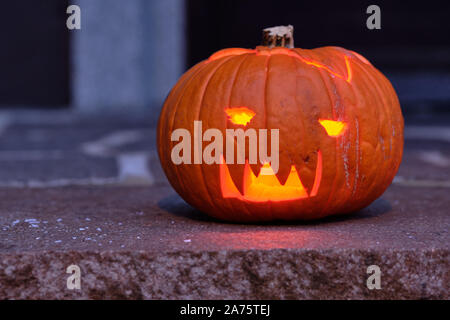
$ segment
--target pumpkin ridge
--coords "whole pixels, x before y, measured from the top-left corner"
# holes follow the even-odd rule
[[[383,92],[382,88],[380,88],[378,83],[373,77],[371,70],[367,70],[364,68],[362,68],[364,73],[367,77],[368,81],[372,84],[372,87],[374,87],[378,97],[382,102],[382,109],[385,117],[385,121],[389,123],[388,127],[391,128],[393,124],[392,123],[391,118],[392,114],[389,111],[389,106],[386,102]],[[371,183],[368,189],[371,195],[374,191],[376,185],[377,187],[377,181],[386,181],[385,175],[380,174],[375,176],[375,179]],[[385,170],[379,170],[386,173],[385,166],[387,163],[389,166],[389,161],[384,161],[382,168]],[[392,152],[392,148],[389,148],[389,158]],[[377,147],[380,142],[377,136]],[[393,137],[390,135],[390,140]]]
[[[298,111],[301,115],[299,117],[302,124],[302,139],[306,140],[310,138],[310,136],[307,131],[305,122],[304,117],[305,119],[305,114],[304,109],[306,104],[300,103],[296,96],[296,100],[298,107]],[[300,72],[301,71],[300,67],[304,65],[299,59],[292,57],[295,64],[296,72],[297,74],[296,79],[297,83],[299,76],[304,77],[308,79],[313,83],[311,77],[307,77]],[[297,164],[296,168],[299,173],[306,168],[306,170],[316,172],[317,167],[312,168],[312,169],[305,165],[305,161],[302,156],[301,162],[302,161],[304,165]],[[302,142],[303,150],[301,154],[309,155],[312,150],[304,147],[306,143]],[[304,186],[307,190],[311,191],[314,185],[315,178],[309,183],[308,187]],[[315,68],[317,74],[321,80],[322,84],[324,84],[320,69]],[[316,152],[320,151],[320,147],[313,151]],[[313,161],[313,162],[317,164],[317,161]],[[302,183],[305,183],[303,178]]]
[[[265,51],[264,55],[268,56],[277,55],[283,55],[292,57],[308,65],[310,65],[316,68],[324,70],[340,79],[344,80],[349,83],[351,83],[352,74],[351,67],[349,64],[350,61],[348,55],[344,53],[342,56],[346,65],[346,75],[342,74],[335,71],[329,66],[320,62],[316,61],[316,59],[310,60],[300,55],[298,51],[294,50],[298,48],[294,48],[292,49],[282,48],[286,50],[280,50],[280,47],[275,47]],[[256,49],[232,48],[223,50],[241,50],[243,51],[238,53],[221,54],[216,57],[214,56],[221,51],[217,52],[204,61],[205,63],[209,63],[226,57],[246,55],[262,55],[262,53]],[[271,52],[273,50],[276,52]],[[310,50],[311,52],[314,50]]]
[[[304,116],[302,109],[303,106],[299,103],[297,94],[296,96],[295,94],[295,101],[296,109],[299,114],[301,114],[301,116],[299,116],[301,124],[301,135],[302,139],[305,139],[306,135],[304,120],[303,118]],[[299,69],[297,64],[299,60],[292,56],[290,56],[291,58],[291,64],[293,64],[295,71],[295,91],[296,91],[298,87],[298,83]],[[288,158],[289,156],[289,161],[292,166],[293,164],[298,173],[300,179],[301,179],[300,170],[300,166],[295,164],[295,159],[292,159],[292,155],[289,151]],[[301,145],[303,146],[300,153],[301,155],[306,150],[304,146],[304,141]],[[304,186],[308,193],[308,195],[310,191],[308,187]],[[304,185],[304,181],[302,181],[303,186]]]
[[[167,120],[166,123],[171,123],[167,126],[170,127],[169,131],[167,132],[173,132],[173,128],[180,101],[182,100],[182,98],[186,91],[190,82],[201,72],[202,69],[200,64],[199,67],[191,76],[186,79],[183,86],[180,90],[181,90],[181,93],[172,108],[173,109],[173,113],[172,118]],[[177,168],[176,166],[173,171],[177,177],[180,182],[179,188],[186,193],[186,189],[184,183],[181,178]]]
[[[396,163],[395,159],[401,159],[402,155],[398,157],[394,157],[394,156],[398,149],[402,152],[404,146],[396,146],[396,138],[394,142],[393,134],[389,135],[390,140],[390,144],[389,159],[392,159],[391,165],[386,168],[390,169],[392,167],[389,171],[393,170],[396,174],[399,167],[400,161]],[[394,117],[394,110],[399,105],[399,101],[395,102],[389,99],[386,104],[390,120],[390,124],[389,131],[396,130],[396,125],[395,121],[391,121],[397,117]],[[383,77],[379,84],[380,88],[385,94],[384,99],[393,96],[391,95],[387,79]],[[389,181],[385,175],[384,182],[388,187],[392,181],[392,180]],[[378,73],[380,73],[375,67],[372,71],[374,77]],[[401,132],[403,130],[398,130]],[[401,144],[403,140],[402,138]]]
[[[340,185],[335,186],[332,192],[332,196],[331,200],[334,205],[329,210],[333,211],[335,207],[339,207],[343,203],[345,203],[344,195],[349,195],[351,190],[352,172],[349,167],[349,153],[351,146],[350,139],[350,135],[343,135],[336,139],[336,146],[337,150],[336,155],[337,163],[341,164],[341,170],[337,170],[338,173],[343,173],[340,180]],[[352,113],[351,111],[347,111],[344,102],[342,89],[338,87],[333,79],[328,79],[331,80],[328,85],[332,88],[332,95],[334,96],[335,102],[333,105],[335,119],[348,119]],[[343,194],[337,197],[337,190],[340,190]]]
[[[351,67],[349,58],[346,54],[344,57],[344,58],[347,70],[347,77],[346,81],[349,83],[351,83],[352,77],[352,67]]]
[[[384,93],[388,96],[383,97],[383,100],[389,98],[383,110],[387,110],[386,115],[389,119],[389,133],[391,129],[395,130],[396,126],[395,121],[391,122],[395,119],[393,113],[395,109],[399,110],[399,117],[402,119],[400,106],[398,100],[398,98],[393,100],[390,98],[396,98],[395,91],[390,89],[392,87],[388,80],[374,67],[372,67],[370,77],[372,82],[377,82],[377,89],[379,86],[378,92]],[[389,134],[390,140],[389,161],[385,161],[387,166],[387,172],[393,172],[395,174],[398,170],[402,156],[403,144],[403,138],[399,140],[396,137],[394,140],[394,135]],[[373,199],[381,195],[384,191],[391,183],[393,179],[388,179],[385,174],[381,182],[382,186],[377,188],[373,187],[372,185],[376,186],[375,181],[371,186],[374,190],[369,194]],[[379,75],[382,81],[379,84],[374,78]],[[395,157],[398,148],[400,153],[400,155]],[[402,128],[399,130],[402,135]]]
[[[355,149],[356,157],[355,174],[354,172],[353,186],[351,194],[352,195],[347,198],[349,199],[350,197],[354,197],[355,195],[359,180],[359,171],[361,155],[360,154],[360,140],[361,138],[359,130],[359,117],[360,116],[356,115],[355,123],[356,133],[356,139],[355,137],[356,144]]]
[[[340,200],[339,204],[343,206],[351,200],[355,193],[358,185],[361,155],[361,151],[360,117],[358,107],[352,104],[348,105],[344,97],[342,100],[342,113],[345,114],[345,118],[349,119],[350,117],[354,118],[355,137],[351,139],[348,135],[348,141],[342,141],[342,144],[346,143],[351,146],[354,146],[355,158],[356,160],[354,170],[350,170],[348,179],[346,179],[347,188],[350,192],[346,192],[346,197]],[[351,83],[353,70],[351,62],[352,62],[351,57],[344,52],[344,58],[347,71],[347,82],[348,84],[344,90],[351,90],[356,98],[355,90],[355,86]],[[330,49],[342,51],[344,49],[337,47],[330,47]],[[351,157],[350,149],[349,151],[345,151],[346,155]],[[341,94],[342,90],[341,88],[338,93]],[[344,136],[342,139],[346,139]]]
[[[216,72],[219,67],[234,57],[227,57],[227,59],[216,63],[218,64],[212,68],[210,78]],[[199,71],[194,74],[185,85],[186,90],[195,78],[197,78],[200,73],[205,70],[202,68],[200,68]],[[172,131],[177,117],[177,113],[179,109],[179,103],[181,102],[183,95],[180,95],[181,99],[177,102],[176,111],[172,120],[172,122],[171,131]],[[176,172],[177,177],[179,177],[179,180],[182,185],[183,189],[186,189],[186,186],[185,186],[183,181],[180,177],[179,167],[175,165],[174,167],[174,171]],[[211,201],[211,207],[214,207],[213,203]],[[207,189],[207,186],[204,187]],[[209,77],[208,80],[209,82]],[[207,83],[205,86],[206,87]]]
[[[303,117],[304,119],[304,113],[302,109],[303,106],[301,104],[298,108],[298,110],[301,115],[300,120],[301,118],[302,128],[302,137],[304,137],[306,136],[305,123]],[[299,75],[298,60],[292,57],[294,59],[293,61],[295,66],[296,72],[296,87],[297,89],[298,77]],[[296,102],[297,106],[299,104],[296,95]],[[300,172],[299,168],[297,168],[297,171]],[[305,188],[309,191],[307,187]],[[303,151],[305,151],[304,149]]]
[[[386,88],[388,94],[390,105],[396,107],[391,109],[392,113],[394,119],[398,119],[398,121],[395,121],[396,125],[393,129],[392,134],[393,136],[398,135],[402,138],[397,142],[400,144],[398,148],[395,149],[392,158],[394,159],[396,168],[396,172],[398,171],[403,154],[403,138],[404,122],[401,109],[400,103],[398,98],[392,85],[386,77],[382,73],[377,70],[381,74],[381,78]],[[397,152],[399,155],[398,157],[396,156]]]
[[[337,115],[337,118],[345,117],[347,119],[355,117],[353,125],[356,131],[356,135],[353,139],[352,135],[344,136],[340,139],[339,149],[342,154],[345,176],[345,190],[346,190],[341,198],[336,200],[336,207],[344,206],[351,198],[356,189],[360,166],[359,161],[359,142],[360,138],[359,127],[359,114],[351,104],[349,109],[344,96],[341,91],[351,89],[354,93],[354,87],[351,82],[352,76],[352,69],[350,57],[344,52],[345,67],[347,70],[347,84],[345,88],[341,88],[340,86],[336,86],[336,82],[332,81],[335,88],[335,95],[339,96],[341,110],[337,110],[335,111],[341,115]],[[349,170],[349,159],[352,155],[351,150],[350,150],[353,146],[355,150],[355,158],[356,158],[354,170]],[[335,49],[339,50],[339,56],[343,49],[336,47],[329,47],[332,54]],[[333,195],[331,201],[336,193],[333,190]]]
[[[332,111],[333,119],[336,119],[336,114],[334,108],[334,99],[331,98],[331,94],[330,89],[322,71],[322,70],[318,69],[319,74],[326,92],[329,98],[331,110]],[[331,200],[334,196],[335,191],[336,187],[336,179],[338,175],[337,172],[339,168],[337,168],[334,175],[332,185],[329,196],[321,212],[320,216],[322,216],[326,215],[326,211],[328,208]],[[335,140],[335,153],[334,151],[336,167],[338,167],[339,162],[337,158],[338,156],[338,140]]]
[[[271,55],[270,54],[267,58],[265,66],[265,78],[263,94],[264,99],[263,100],[264,114],[264,118],[265,128],[267,128],[267,117],[268,119],[267,112],[267,92],[269,73]],[[272,209],[269,202],[267,205],[268,209],[268,212],[271,218],[270,217],[271,221],[273,218],[273,214]]]
[[[201,98],[199,102],[198,111],[197,109],[196,115],[193,119],[199,120],[200,119],[200,115],[203,109],[203,103],[206,92],[210,83],[210,80],[213,78],[217,71],[219,69],[223,66],[228,62],[232,60],[235,56],[228,58],[225,62],[224,62],[218,65],[211,73],[211,74],[206,81],[206,84],[204,84],[204,88],[202,93],[200,94]],[[208,195],[211,205],[213,208],[215,207],[214,198],[211,194],[207,183],[203,166],[198,166],[200,167],[196,169],[200,169],[200,176],[206,190],[206,194]]]
[[[381,94],[376,80],[372,78],[372,76],[369,71],[362,67],[363,71],[362,71],[366,76],[367,80],[372,88],[374,88],[375,94],[376,97],[381,100],[382,105],[381,110],[384,116],[384,121],[389,123],[389,128],[391,125],[391,121],[390,116],[386,109],[386,105],[383,98],[380,99]],[[368,190],[368,194],[372,196],[373,193],[376,192],[377,181],[383,181],[385,180],[382,174],[377,174],[374,178],[370,183],[367,189]],[[379,136],[383,134],[383,126],[386,124],[379,122],[380,129],[378,133],[376,147],[375,145],[374,150],[377,150],[378,146],[380,145]],[[384,168],[385,164],[389,163],[388,161],[384,161],[379,171],[381,172],[385,171]],[[390,154],[392,150],[389,150]]]
[[[361,137],[359,124],[360,120],[358,109],[356,110],[358,111],[354,113],[356,118],[355,120],[356,136],[356,145],[355,149],[356,153],[356,162],[354,178],[353,187],[351,195],[351,197],[354,197],[356,192],[357,187],[359,182],[359,173],[361,162]],[[350,87],[353,93],[356,90],[352,84]]]
[[[362,156],[363,156],[362,152],[362,135],[359,128],[360,121],[359,112],[357,112],[356,113],[358,127],[357,128],[357,132],[359,137],[358,142],[358,148],[357,161],[356,163],[358,171],[357,172],[359,176],[359,170],[361,166]],[[357,194],[357,189],[356,191],[357,185],[361,183],[360,179],[362,178],[358,176],[357,176],[355,172],[355,179],[354,186],[352,192],[352,197],[355,197]],[[379,120],[379,112],[378,108],[375,108],[376,113],[377,125],[377,133],[380,134],[381,130],[381,124]],[[366,65],[359,63],[355,64],[361,69],[366,69]],[[358,89],[353,86],[351,86],[353,92],[354,90],[354,92]],[[357,102],[359,105],[359,98]],[[359,106],[357,106],[358,110],[359,111]],[[370,63],[368,66],[371,67]],[[367,78],[365,81],[367,82]],[[362,71],[365,72],[364,70]]]
[[[375,67],[373,71],[374,76],[379,75],[381,75],[382,81],[378,84],[382,87],[380,87],[386,95],[384,96],[389,98],[386,105],[388,106],[389,115],[391,120],[394,119],[394,114],[396,105],[400,105],[399,101],[391,98],[393,98],[393,94],[390,92],[394,90],[393,89],[392,86],[386,78],[385,78]],[[392,154],[396,151],[391,148],[390,151],[389,158],[392,158]],[[396,124],[395,122],[391,122],[391,129],[395,128]],[[394,137],[390,135],[390,142],[392,142],[392,137]]]
[[[227,56],[228,59],[225,60],[218,64],[211,72],[204,85],[204,88],[202,93],[200,94],[201,98],[199,102],[198,110],[194,119],[199,119],[199,116],[201,112],[203,106],[202,106],[205,94],[207,90],[210,83],[210,81],[216,73],[218,69],[225,65],[227,64],[225,63],[232,61],[234,58],[242,56],[240,55],[236,56],[234,55],[232,56]],[[203,165],[201,165],[195,169],[200,169],[200,176],[206,190],[206,194],[208,195],[211,205],[212,209],[213,208],[217,207],[215,205],[214,198],[211,194],[207,183],[205,177],[203,167]]]
[[[195,66],[181,77],[179,81],[172,89],[169,93],[163,104],[163,109],[162,109],[158,123],[157,131],[158,131],[158,151],[160,158],[163,154],[162,149],[164,136],[161,132],[165,132],[166,127],[168,127],[168,122],[170,122],[166,120],[167,115],[171,112],[174,107],[173,103],[169,105],[168,104],[171,98],[175,97],[177,102],[180,98],[175,94],[177,94],[184,89],[184,85],[191,75],[187,73],[192,70],[191,74],[194,74],[199,71],[194,68],[200,69],[200,64]],[[168,105],[168,107],[164,106]]]
[[[235,73],[234,71],[233,79],[231,82],[228,99],[227,98],[228,102],[227,107],[231,107],[231,100],[233,93],[233,91],[239,72],[240,71],[242,66],[247,59],[250,55],[248,53],[242,60],[237,67]],[[230,206],[235,210],[236,210],[232,200],[231,199],[227,201]],[[247,216],[251,216],[251,214],[249,210],[244,206],[247,212]],[[228,124],[226,124],[226,128],[228,128]],[[242,178],[241,180],[241,186],[242,184]],[[240,56],[238,57],[242,56],[243,55],[238,55]],[[238,56],[235,56],[236,59]]]
[[[283,53],[275,53],[278,54],[285,54],[293,57],[308,65],[314,66],[314,67],[318,69],[322,69],[335,76],[350,83],[349,78],[348,80],[348,75],[346,76],[335,71],[330,68],[332,67],[327,66],[327,65],[317,61],[317,59],[314,59],[310,60],[301,56],[297,50],[292,50],[290,51],[294,53],[294,55]],[[309,51],[314,55],[313,49]],[[343,55],[345,61],[345,59],[346,55]]]
[[[242,55],[249,55],[253,53],[256,53],[256,49],[235,48],[230,48],[226,49],[223,49],[213,54],[207,59],[204,61],[207,63],[226,57],[234,57]]]

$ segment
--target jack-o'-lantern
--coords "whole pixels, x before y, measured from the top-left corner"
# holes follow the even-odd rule
[[[169,181],[180,196],[193,206],[214,217],[232,221],[256,221],[314,219],[330,215],[354,212],[368,205],[383,193],[393,180],[401,161],[403,146],[403,120],[397,96],[391,84],[372,64],[359,54],[339,47],[326,47],[310,50],[293,48],[292,26],[264,29],[264,44],[253,49],[232,48],[219,51],[186,72],[174,87],[164,103],[158,126],[158,150],[161,163]]]

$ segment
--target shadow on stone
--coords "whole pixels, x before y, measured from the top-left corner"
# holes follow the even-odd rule
[[[315,225],[332,223],[347,222],[351,220],[358,220],[372,218],[382,215],[390,211],[392,208],[391,204],[386,200],[380,197],[367,207],[358,211],[345,214],[327,217],[316,220],[310,220],[304,221],[300,220],[296,221],[275,221],[252,223],[244,223],[248,225],[262,225],[266,226],[271,225]],[[200,222],[212,222],[230,224],[241,224],[243,223],[225,221],[214,218],[207,215],[189,205],[176,194],[173,194],[164,198],[158,202],[158,206],[169,213],[181,217]]]
[[[157,206],[171,214],[192,220],[204,222],[217,222],[219,223],[223,221],[211,217],[187,204],[183,199],[176,194],[172,194],[169,196],[164,198],[157,203]]]
[[[390,202],[383,198],[379,198],[369,205],[369,206],[358,211],[352,212],[345,214],[326,217],[316,221],[317,222],[311,221],[306,221],[305,224],[320,223],[328,223],[347,222],[351,220],[359,220],[377,217],[382,215],[392,210],[392,206],[391,206]]]

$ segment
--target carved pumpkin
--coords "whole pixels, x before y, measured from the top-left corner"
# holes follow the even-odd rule
[[[326,47],[310,50],[293,48],[292,26],[264,29],[265,45],[250,49],[232,48],[219,51],[186,72],[174,87],[164,103],[158,126],[158,150],[162,166],[172,186],[187,203],[212,216],[229,221],[255,221],[312,219],[353,212],[368,205],[383,193],[393,180],[401,161],[403,146],[403,120],[397,96],[389,81],[360,54],[338,47]],[[207,129],[215,129],[215,133],[227,137],[227,129],[279,130],[278,160],[278,171],[272,168],[273,163],[264,162],[250,163],[249,136],[245,143],[246,150],[235,150],[245,159],[244,163],[227,163],[224,154],[211,153],[216,162],[206,161],[201,155],[219,136],[201,136]],[[172,133],[182,127],[193,137],[188,150],[184,149],[179,156],[195,159],[190,163],[174,163],[172,156],[181,140]],[[275,151],[271,143],[267,142],[267,153]],[[236,148],[236,136],[230,146]]]

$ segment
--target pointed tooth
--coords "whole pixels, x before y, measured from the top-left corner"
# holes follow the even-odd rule
[[[251,164],[249,165],[252,171],[256,178],[258,176],[262,167],[263,166],[259,163],[255,164]]]
[[[245,168],[245,164],[229,164],[228,167],[230,174],[231,178],[233,181],[236,187],[239,191],[242,195],[244,190],[243,187],[243,180]]]
[[[316,174],[317,158],[317,151],[313,151],[315,152],[311,152],[307,155],[300,157],[300,165],[296,163],[295,167],[299,175],[301,182],[308,192],[309,195],[313,187],[315,179]]]
[[[245,194],[249,193],[247,191],[248,189],[256,178],[250,168],[250,166],[247,161],[244,168],[243,183],[243,190],[244,194]]]
[[[291,171],[291,160],[286,153],[280,152],[279,164],[279,168],[277,173],[276,174],[277,179],[278,179],[281,185],[284,185]]]

